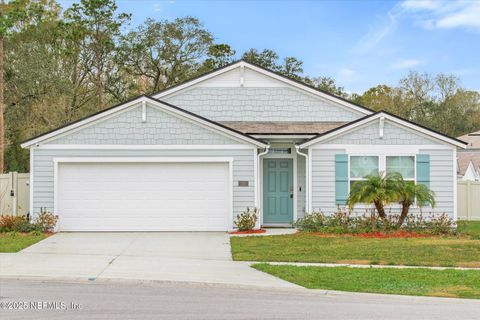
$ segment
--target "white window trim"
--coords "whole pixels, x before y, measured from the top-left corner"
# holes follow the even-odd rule
[[[404,179],[407,181],[412,181],[417,182],[416,156],[416,154],[406,153],[398,154],[380,153],[358,154],[352,153],[354,154],[348,154],[348,192],[350,195],[351,187],[351,181],[359,181],[366,180],[363,178],[352,178],[350,168],[351,170],[351,157],[358,157],[373,156],[378,157],[378,169],[379,173],[382,172],[386,174],[386,157],[393,157],[397,156],[402,157],[414,157],[414,178]]]
[[[229,188],[229,202],[230,212],[228,213],[227,224],[227,230],[233,230],[233,215],[234,211],[233,206],[233,165],[234,159],[230,157],[59,157],[57,158],[53,158],[54,168],[54,214],[57,214],[58,204],[58,168],[60,163],[203,163],[201,162],[210,163],[228,163],[229,169],[229,180],[228,184]],[[33,198],[31,198],[31,202],[33,202]]]

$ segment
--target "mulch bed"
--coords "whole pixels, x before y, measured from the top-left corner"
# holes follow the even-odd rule
[[[266,232],[266,230],[264,229],[253,229],[255,230],[241,231],[237,231],[229,232],[229,234],[261,234]]]

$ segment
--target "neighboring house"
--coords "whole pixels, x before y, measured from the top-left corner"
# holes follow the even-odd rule
[[[468,180],[473,181],[480,181],[480,131],[470,133],[457,138],[468,143],[466,150],[459,150],[457,157],[458,164],[457,168],[457,172],[459,179],[466,181]]]
[[[456,219],[456,149],[465,147],[465,143],[384,112],[376,112],[244,61],[239,61],[150,96],[141,96],[24,142],[21,147],[30,148],[31,164],[31,211],[35,217],[42,207],[59,214],[59,231],[229,230],[233,228],[234,216],[249,207],[260,207],[260,224],[264,226],[287,226],[307,212],[320,211],[331,214],[339,206],[345,206],[350,185],[368,174],[384,171],[401,173],[407,179],[428,185],[436,194],[437,207],[432,212],[445,213]],[[362,212],[360,205],[356,210]]]

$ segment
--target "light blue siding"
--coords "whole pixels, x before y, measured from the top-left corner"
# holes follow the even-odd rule
[[[436,139],[428,138],[421,134],[413,132],[405,128],[403,128],[387,120],[384,122],[384,133],[383,138],[379,138],[379,121],[374,121],[373,123],[357,128],[342,135],[323,142],[325,144],[355,144],[368,145],[366,144],[375,145],[410,145],[414,144],[419,145],[438,145],[440,144]]]
[[[144,145],[184,145],[200,144],[208,145],[231,144],[243,144],[235,140],[222,134],[218,133],[187,120],[147,105],[146,118],[146,122],[142,122],[142,107],[140,105],[107,119],[89,126],[80,130],[61,137],[50,142],[50,144],[121,144]]]
[[[321,211],[327,214],[334,213],[337,207],[335,201],[336,197],[335,190],[335,158],[336,154],[345,153],[345,150],[337,149],[339,150],[329,149],[311,149],[312,163],[312,207],[313,211]]]
[[[454,151],[450,149],[437,149],[433,146],[429,149],[424,149],[420,150],[420,154],[428,155],[430,166],[430,188],[435,192],[436,206],[434,209],[427,207],[421,209],[425,217],[432,213],[438,214],[445,213],[449,214],[453,219],[454,205],[454,176],[453,169],[455,165],[454,158]],[[312,207],[314,211],[321,211],[327,214],[333,213],[337,208],[335,201],[335,155],[339,153],[345,153],[345,150],[319,149],[312,149]],[[361,214],[365,213],[365,206],[357,205],[354,209],[355,214]],[[388,212],[396,213],[400,211],[399,205],[392,205],[388,208]],[[412,207],[410,212],[415,213],[421,212],[419,208]]]
[[[179,107],[216,121],[353,121],[365,115],[363,114],[325,99],[313,95],[293,88],[281,88],[265,87],[261,88],[243,87],[233,88],[229,87],[197,87],[184,90],[161,99]]]
[[[438,213],[443,213],[452,214],[454,210],[454,183],[456,183],[456,179],[453,168],[455,168],[456,163],[453,150],[437,150],[433,148],[431,149],[420,150],[420,154],[428,154],[430,159],[430,188],[435,192],[436,206],[433,210],[427,209],[423,210],[424,214],[428,214],[431,211]]]
[[[33,203],[34,215],[38,214],[41,207],[46,207],[48,210],[53,211],[54,203],[54,169],[53,158],[58,157],[168,157],[233,157],[233,210],[234,215],[241,212],[247,207],[254,207],[254,158],[253,149],[229,150],[65,150],[43,149],[34,149],[34,178]],[[249,187],[238,187],[238,180],[249,181]]]

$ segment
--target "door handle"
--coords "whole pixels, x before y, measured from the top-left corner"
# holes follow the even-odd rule
[[[293,198],[293,194],[290,194],[290,198],[294,199]]]

